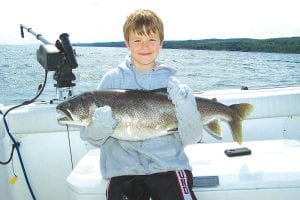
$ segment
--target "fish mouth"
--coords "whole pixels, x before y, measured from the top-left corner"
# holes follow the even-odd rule
[[[63,110],[57,109],[57,112],[61,114],[61,115],[57,120],[59,124],[64,125],[81,126],[87,126],[88,124],[88,123],[77,120],[75,120],[72,116],[71,112],[68,110]]]
[[[61,114],[61,117],[58,118],[58,122],[62,123],[65,122],[69,121],[73,121],[73,118],[70,111],[66,110],[61,110],[57,109],[57,112]]]

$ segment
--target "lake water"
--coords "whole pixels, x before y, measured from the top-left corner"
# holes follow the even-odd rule
[[[159,60],[178,69],[177,78],[182,82],[187,84],[195,91],[218,89],[240,88],[242,86],[246,86],[250,89],[254,88],[279,87],[300,85],[300,54],[262,53],[194,50],[162,49]],[[36,51],[40,45],[12,46],[0,45],[0,104],[16,104],[31,99],[36,95],[39,84],[43,83],[45,75],[43,67],[37,62],[36,55]],[[128,52],[126,48],[94,47],[74,47],[76,51],[79,67],[72,71],[76,77],[74,92],[76,94],[89,90],[94,90],[97,86],[103,74],[108,70],[116,66],[123,61]],[[53,80],[53,72],[49,72],[46,87],[43,93],[38,100],[43,100],[47,101],[56,98],[56,89],[53,85],[57,82]]]

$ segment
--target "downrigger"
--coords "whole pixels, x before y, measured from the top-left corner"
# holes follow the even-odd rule
[[[27,30],[27,31],[35,36],[39,40],[44,43],[40,46],[36,53],[38,61],[46,71],[54,71],[53,79],[57,81],[54,85],[57,89],[56,93],[57,95],[57,100],[61,101],[69,97],[73,96],[72,88],[76,85],[72,81],[76,80],[76,78],[72,71],[74,69],[78,67],[78,64],[75,57],[75,52],[73,49],[69,39],[69,34],[65,33],[62,33],[57,41],[53,44],[48,41],[40,34],[35,33],[32,29],[25,26],[21,24],[20,26],[22,39],[24,37],[24,33],[23,29]]]

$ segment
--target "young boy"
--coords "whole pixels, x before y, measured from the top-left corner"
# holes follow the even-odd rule
[[[137,10],[128,17],[123,27],[125,43],[130,52],[130,54],[120,66],[107,72],[103,77],[99,85],[98,89],[133,89],[150,90],[168,87],[168,91],[169,99],[173,102],[178,122],[178,132],[171,134],[155,138],[142,141],[125,141],[109,137],[118,122],[114,118],[110,107],[108,106],[97,108],[94,114],[93,123],[89,126],[81,129],[81,138],[93,144],[101,147],[101,152],[100,165],[103,178],[110,180],[107,187],[107,200],[133,199],[138,200],[167,200],[196,199],[192,189],[192,174],[188,159],[184,151],[184,146],[190,144],[200,142],[202,135],[202,123],[200,114],[197,110],[192,90],[188,86],[179,83],[179,81],[172,76],[176,73],[174,69],[155,61],[162,47],[164,36],[162,20],[153,11],[147,10]]]

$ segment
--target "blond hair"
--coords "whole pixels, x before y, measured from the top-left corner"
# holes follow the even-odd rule
[[[129,42],[129,35],[131,32],[136,33],[139,35],[149,35],[152,33],[158,33],[160,38],[161,43],[164,39],[164,29],[162,20],[161,20],[157,14],[150,10],[144,9],[139,9],[134,12],[128,16],[123,26],[123,30],[124,38],[126,42]]]

